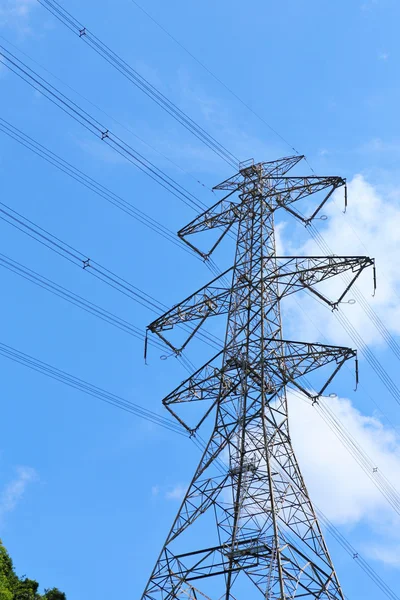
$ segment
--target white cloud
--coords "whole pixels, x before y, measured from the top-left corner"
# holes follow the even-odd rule
[[[36,4],[36,0],[2,0],[2,5],[0,8],[0,27],[5,27],[14,29],[19,33],[27,33],[30,31],[29,24],[29,19],[32,9]]]
[[[381,544],[370,546],[368,549],[368,555],[372,558],[380,561],[388,565],[396,568],[400,568],[400,543],[396,545],[390,545],[386,544]]]
[[[17,476],[5,486],[3,490],[0,494],[0,525],[4,520],[6,514],[11,512],[15,509],[17,504],[22,498],[29,483],[34,482],[37,478],[37,473],[33,468],[21,466],[17,468]]]
[[[364,273],[358,281],[357,285],[373,309],[382,319],[388,329],[395,334],[400,334],[400,272],[397,259],[400,240],[400,213],[399,190],[378,191],[360,175],[356,175],[348,185],[348,194],[349,204],[347,214],[340,211],[343,205],[342,194],[337,194],[324,210],[325,214],[329,217],[324,226],[317,227],[333,253],[341,255],[367,255],[376,259],[378,285],[376,295],[372,299],[372,269]],[[300,299],[297,295],[287,302],[289,321],[299,339],[308,339],[311,330],[315,339],[315,332],[309,320],[310,308],[312,312],[312,320],[331,343],[355,345],[338,324],[331,312],[311,299]],[[353,305],[343,304],[339,308],[350,320],[367,344],[382,344],[383,340],[369,318],[358,303]],[[313,240],[309,240],[295,251],[300,255],[325,254]],[[340,277],[330,279],[325,288],[333,299],[337,298],[340,285],[343,289],[343,282]],[[347,298],[351,298],[355,295],[350,292]],[[299,303],[305,309],[304,313],[299,307]]]
[[[158,485],[154,485],[153,487],[152,485],[151,492],[152,496],[158,496],[160,492],[160,487]]]
[[[391,567],[400,567],[400,519],[379,490],[322,419],[317,409],[304,402],[296,396],[289,394],[291,431],[294,448],[312,500],[335,525],[351,528],[361,524],[368,540],[358,549],[367,556],[384,562]],[[338,254],[369,255],[376,258],[378,273],[378,288],[376,297],[372,300],[372,272],[362,278],[358,285],[375,310],[382,315],[386,324],[393,333],[400,333],[400,271],[396,262],[400,238],[400,191],[395,189],[383,191],[372,186],[360,174],[349,183],[349,209],[345,216],[337,206],[337,202],[343,207],[342,197],[328,204],[324,211],[329,217],[321,230],[329,246]],[[395,487],[400,480],[400,439],[397,432],[387,427],[376,417],[362,415],[346,398],[326,398],[324,400],[349,433],[368,454],[377,469],[376,478],[384,474]],[[312,318],[331,343],[347,343],[346,334],[339,329],[328,308],[323,309],[313,301]],[[357,303],[356,305],[342,307],[366,342],[372,344],[381,344],[381,338]],[[297,339],[310,339],[314,341],[321,336],[310,335],[310,323],[296,304],[292,303],[292,326]],[[277,232],[278,254],[285,254],[283,246],[288,246],[289,229],[282,225]],[[295,250],[297,254],[322,254],[311,240]],[[183,486],[178,485],[164,493],[166,498],[180,500],[186,491]],[[329,287],[337,292],[339,281],[332,280]]]
[[[360,7],[362,12],[368,12],[372,11],[374,7],[378,4],[378,0],[368,0],[362,4],[361,5]]]
[[[289,393],[289,405],[293,445],[312,501],[335,525],[351,527],[361,523],[368,534],[368,542],[360,549],[364,554],[393,566],[400,566],[400,559],[392,560],[397,556],[400,545],[400,518],[382,494],[321,417],[317,408],[302,400],[296,395]],[[400,438],[396,432],[386,427],[376,418],[362,415],[346,398],[324,398],[320,401],[325,403],[357,442],[372,459],[378,471],[371,476],[385,475],[392,485],[397,486],[400,479]],[[386,552],[381,552],[382,547],[386,548]]]
[[[358,152],[362,154],[380,156],[385,158],[396,157],[400,154],[400,143],[395,140],[384,140],[378,137],[375,137],[363,144],[358,148]]]
[[[291,429],[294,447],[307,482],[311,488],[310,495],[329,519],[338,524],[354,524],[362,520],[380,519],[383,511],[386,515],[391,514],[391,509],[386,500],[343,445],[320,415],[317,408],[293,394],[289,394]],[[363,449],[368,449],[368,454],[379,469],[379,473],[385,472],[394,485],[400,478],[400,439],[394,431],[387,428],[376,418],[362,415],[347,398],[324,398],[319,401],[326,404]]]
[[[399,553],[400,545],[400,518],[370,478],[362,469],[333,431],[321,417],[318,407],[312,406],[308,399],[302,398],[290,391],[288,395],[292,442],[311,500],[326,516],[333,524],[348,531],[359,525],[363,527],[364,541],[357,544],[357,549],[366,557],[378,560],[394,568],[400,567]],[[379,483],[381,477],[385,477],[395,489],[400,479],[400,438],[397,432],[387,427],[376,416],[366,416],[354,407],[348,398],[322,398],[319,403],[324,403],[339,421],[341,430],[346,432],[372,460],[372,467],[369,472]],[[164,499],[181,501],[186,493],[186,486],[179,484],[163,490]],[[157,486],[153,490],[153,494],[158,495],[161,487]],[[226,501],[231,500],[228,493]],[[374,468],[378,469],[374,474]]]
[[[187,489],[186,486],[184,486],[180,484],[176,485],[165,493],[165,498],[169,500],[183,500],[184,497]]]

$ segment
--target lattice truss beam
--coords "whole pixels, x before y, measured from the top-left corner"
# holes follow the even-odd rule
[[[359,256],[280,257],[276,255],[273,214],[280,207],[308,224],[335,190],[346,183],[341,177],[289,177],[285,174],[303,157],[290,157],[268,163],[243,164],[238,174],[219,185],[217,189],[228,190],[229,194],[179,232],[180,236],[204,256],[209,256],[234,224],[237,229],[236,254],[233,266],[150,324],[149,330],[162,338],[177,354],[182,351],[207,319],[216,315],[228,315],[224,348],[164,399],[163,404],[190,434],[194,435],[207,417],[213,412],[215,420],[211,435],[142,597],[147,600],[197,599],[218,600],[248,600],[256,597],[280,600],[296,599],[345,600],[293,450],[289,430],[286,389],[293,386],[317,402],[346,361],[356,357],[356,351],[344,347],[287,340],[282,338],[280,304],[287,295],[306,290],[335,310],[364,270],[374,264],[371,258]],[[201,251],[186,237],[218,227],[223,231],[207,253]],[[179,347],[167,337],[167,331],[191,321],[195,326]],[[323,286],[330,278],[350,272],[350,278],[333,300]],[[308,219],[292,206],[303,199],[321,193],[317,207]],[[192,425],[183,414],[184,406],[200,406]],[[306,377],[321,371],[317,392],[312,391]],[[231,285],[223,285],[226,276],[231,276]]]
[[[238,311],[247,311],[260,292],[261,281],[266,285],[279,284],[279,293],[274,303],[270,303],[269,311],[273,311],[283,298],[301,290],[305,290],[332,308],[336,308],[345,298],[355,281],[366,268],[374,264],[372,259],[360,256],[300,257],[277,257],[267,257],[257,265],[253,265],[251,276],[243,274],[240,282],[234,282],[228,287],[219,285],[222,279],[234,273],[234,266],[227,270],[150,324],[148,328],[151,332],[156,333],[175,351],[181,351],[193,337],[193,331],[178,349],[162,333],[171,329],[176,325],[188,322],[196,322],[195,333],[209,317],[227,314],[231,307]],[[318,290],[318,285],[336,276],[350,271],[351,275],[349,283],[344,284],[336,299],[329,298],[326,293]]]

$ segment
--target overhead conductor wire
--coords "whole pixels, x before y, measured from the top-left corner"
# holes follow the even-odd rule
[[[161,314],[169,308],[157,300],[151,295],[144,291],[95,261],[75,248],[68,244],[1,202],[0,203],[0,218],[12,226],[78,267],[79,267],[144,307],[151,310],[157,314]],[[219,338],[212,334],[203,330],[197,332],[197,336],[205,343],[215,348],[220,349],[221,345]],[[191,331],[189,326],[183,324],[180,326],[186,330]]]
[[[0,343],[0,354],[11,360],[67,385],[93,397],[97,398],[115,407],[158,425],[173,432],[186,437],[187,433],[182,426],[167,418],[161,416],[119,396],[87,382],[51,365],[19,351],[5,344]],[[327,529],[357,563],[390,600],[400,600],[394,592],[362,557],[321,511],[317,509],[320,518]],[[197,436],[191,436],[192,440],[203,452],[206,446],[203,439],[197,440]],[[218,461],[219,471],[225,472],[226,468],[222,461]]]
[[[116,69],[126,78],[175,119],[212,150],[233,168],[237,168],[240,160],[235,156],[163,94],[136,70],[132,67],[74,17],[60,4],[54,0],[38,0],[38,2],[50,12],[69,29],[90,46],[112,66]]]
[[[103,125],[96,119],[48,82],[0,44],[0,55],[3,59],[3,64],[20,78],[43,95],[54,104],[93,134],[130,162],[174,196],[190,207],[202,211],[206,206],[199,199],[159,168]]]
[[[93,192],[156,233],[162,237],[201,261],[201,257],[190,249],[186,244],[180,240],[174,232],[166,227],[161,223],[120,196],[55,153],[1,117],[0,118],[0,130],[5,134],[85,187]]]

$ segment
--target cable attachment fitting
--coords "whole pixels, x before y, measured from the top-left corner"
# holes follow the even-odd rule
[[[356,355],[355,362],[355,387],[354,391],[356,392],[358,388],[359,380],[359,363],[358,358]]]
[[[82,260],[83,265],[83,269],[85,269],[91,266],[90,262],[90,258],[85,259],[87,260]]]
[[[377,286],[377,279],[376,268],[375,259],[373,259],[373,292],[372,297],[375,297]]]
[[[108,129],[103,132],[101,132],[101,140],[105,140],[104,139],[109,137],[109,131]]]
[[[144,360],[146,366],[147,364],[147,359],[148,341],[148,333],[149,329],[147,327],[146,330],[144,346]]]
[[[312,397],[311,396],[312,406],[319,405],[318,399],[319,401],[319,395],[317,395]]]
[[[79,30],[79,37],[81,37],[85,36],[87,32],[86,27],[85,27]]]

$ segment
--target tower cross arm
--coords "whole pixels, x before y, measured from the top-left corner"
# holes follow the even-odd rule
[[[189,322],[197,322],[195,334],[208,318],[225,314],[233,307],[238,312],[248,310],[251,297],[251,291],[259,286],[262,278],[265,285],[279,284],[280,288],[279,298],[275,299],[275,303],[288,295],[304,290],[318,298],[332,308],[336,308],[351,288],[355,281],[366,268],[375,264],[372,258],[360,256],[339,256],[279,257],[267,257],[260,261],[258,276],[254,271],[251,278],[243,278],[233,286],[227,287],[221,284],[221,280],[232,273],[233,267],[229,268],[204,286],[152,322],[148,327],[151,332],[158,335],[174,352],[181,352],[194,335],[192,329],[188,329],[188,335],[183,344],[178,347],[165,337],[164,332]],[[348,272],[352,272],[349,280],[336,299],[332,300],[324,291],[318,289],[318,285],[335,276]],[[273,270],[268,266],[271,261],[274,265]],[[274,303],[270,303],[269,309],[273,309]]]
[[[232,290],[218,283],[221,279],[232,271],[231,267],[204,286],[152,322],[148,327],[151,332],[158,333],[164,330],[170,329],[175,325],[185,322],[207,318],[209,316],[223,314],[227,312],[229,308],[230,295]]]
[[[346,179],[336,176],[313,176],[311,177],[287,177],[269,178],[267,183],[268,187],[264,192],[266,201],[273,211],[280,207],[285,209],[294,216],[306,224],[309,224],[316,216],[332,195],[337,189],[346,185]],[[303,199],[323,191],[326,191],[319,203],[311,215],[306,218],[298,211],[291,209],[291,205]],[[345,204],[347,204],[347,191],[345,186]]]
[[[304,158],[304,155],[295,155],[272,161],[257,163],[255,164],[252,159],[240,163],[238,173],[219,184],[213,187],[214,190],[239,190],[243,185],[243,178],[251,178],[255,176],[259,176],[259,173],[262,172],[263,176],[282,176],[289,171]]]
[[[178,236],[196,252],[204,258],[208,258],[220,242],[229,231],[234,223],[240,218],[241,213],[238,202],[228,198],[234,193],[232,192],[209,208],[204,211],[178,232]],[[206,254],[186,239],[188,236],[217,228],[222,228],[222,233]]]
[[[243,180],[241,172],[232,179],[232,187],[220,188],[221,189],[231,189],[228,195],[204,211],[178,232],[178,236],[194,250],[204,258],[208,258],[231,228],[235,222],[239,221],[248,210],[255,197],[261,197],[271,214],[281,207],[307,225],[313,220],[334,192],[339,188],[346,185],[346,179],[336,176],[327,176],[289,177],[262,172],[262,163],[252,166],[251,176]],[[221,228],[222,232],[208,252],[201,251],[198,247],[188,240],[188,236],[216,228]],[[292,208],[293,204],[303,199],[323,191],[327,192],[319,199],[319,203],[309,217],[304,217],[299,211]],[[229,200],[235,192],[240,192],[237,200]],[[345,205],[347,205],[347,192],[345,187]]]

